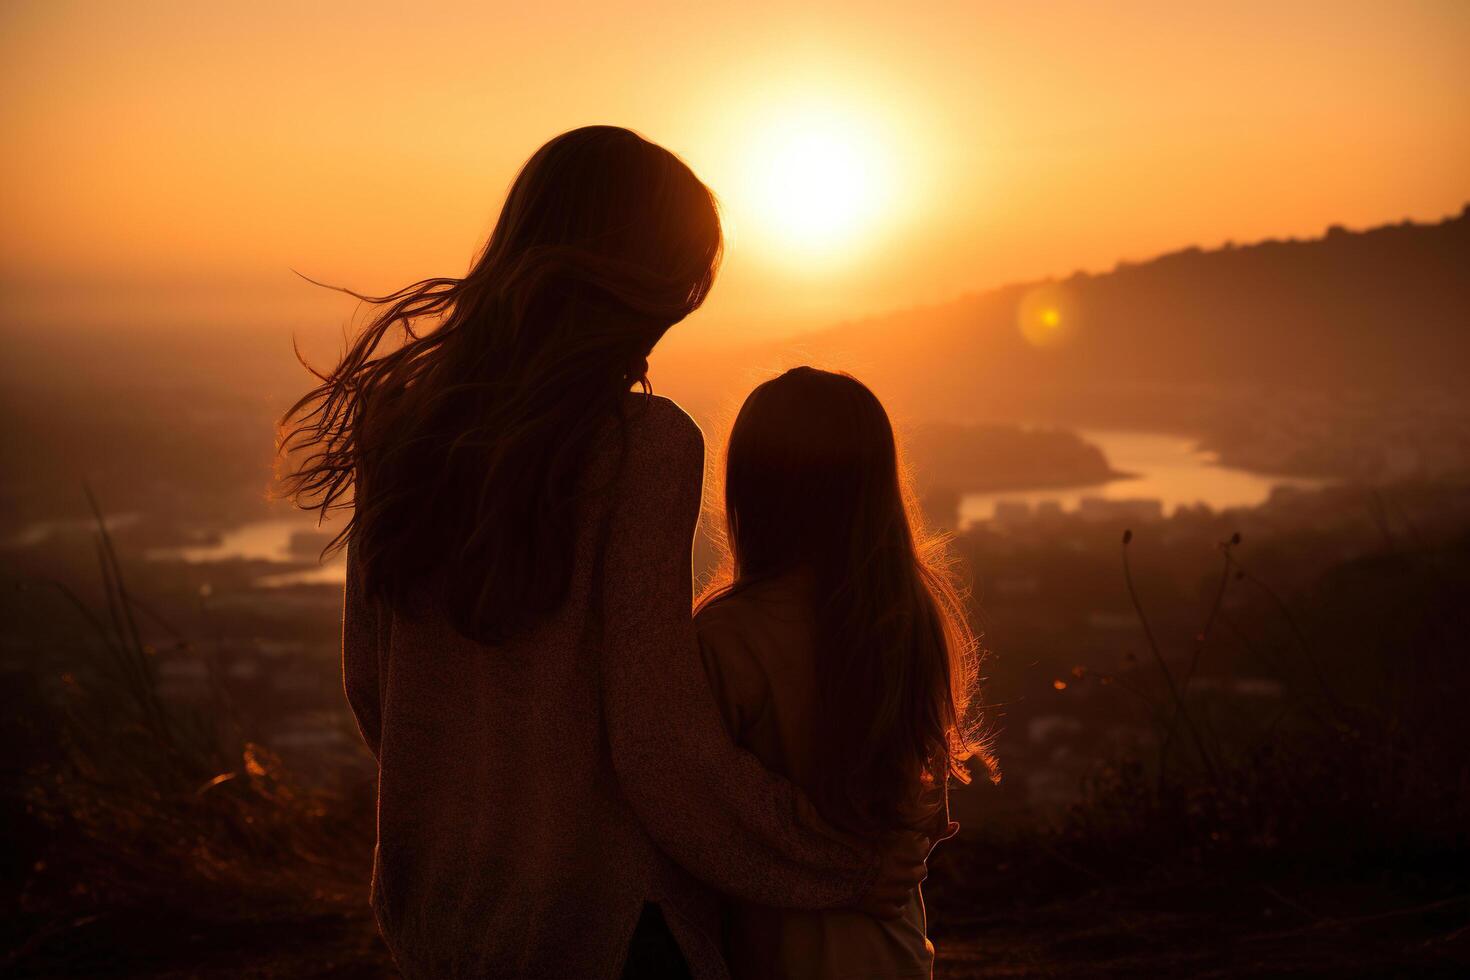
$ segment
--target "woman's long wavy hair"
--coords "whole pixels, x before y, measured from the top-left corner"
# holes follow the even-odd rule
[[[801,366],[758,386],[745,401],[734,423],[726,453],[724,490],[728,582],[704,593],[701,607],[775,578],[799,573],[810,585],[817,643],[815,724],[816,784],[809,788],[820,812],[835,825],[860,832],[890,830],[909,824],[916,793],[943,784],[950,774],[968,782],[967,760],[978,757],[993,780],[1000,775],[971,704],[978,684],[979,649],[943,537],[925,534],[905,481],[890,421],[878,398],[851,376]]]
[[[378,310],[332,371],[283,415],[279,450],[288,470],[282,488],[299,506],[323,513],[351,506],[353,516],[329,547],[350,543],[369,595],[395,601],[416,585],[432,584],[457,630],[486,643],[500,642],[534,628],[562,604],[571,578],[581,477],[593,440],[612,418],[621,418],[628,393],[636,385],[649,394],[646,357],[667,330],[699,307],[713,284],[723,248],[716,199],[677,156],[625,129],[594,125],[568,132],[543,145],[519,171],[490,238],[465,277],[425,279],[383,297],[357,296]]]

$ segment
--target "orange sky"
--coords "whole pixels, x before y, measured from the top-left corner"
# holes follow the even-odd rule
[[[845,317],[940,300],[1011,280],[1097,268],[1189,244],[1320,233],[1326,225],[1441,218],[1470,198],[1470,2],[1430,2],[832,3],[687,4],[74,3],[9,0],[0,7],[0,299],[5,317],[64,322],[302,322],[336,315],[334,301],[291,278],[288,268],[367,291],[388,290],[420,276],[460,273],[490,225],[513,170],[547,136],[590,121],[628,125],[683,155],[723,198],[735,234],[724,275],[708,307],[684,331],[712,341],[817,326]],[[813,257],[784,248],[768,234],[748,185],[771,126],[797,108],[804,118],[856,119],[886,160],[881,210],[833,255]]]

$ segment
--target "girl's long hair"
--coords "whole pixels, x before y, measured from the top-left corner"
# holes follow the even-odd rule
[[[971,705],[976,691],[979,651],[942,537],[925,535],[905,482],[890,421],[875,394],[851,376],[801,366],[755,388],[737,415],[727,449],[724,495],[730,583],[706,591],[701,606],[782,575],[803,574],[811,585],[817,645],[815,723],[816,783],[809,789],[822,815],[836,825],[859,831],[882,831],[912,823],[911,808],[917,792],[943,784],[950,774],[968,782],[967,759],[979,757],[993,780],[999,772]]]
[[[330,547],[351,543],[370,595],[396,601],[417,585],[432,583],[456,629],[483,642],[499,642],[531,629],[557,609],[567,594],[572,568],[579,484],[594,437],[620,413],[634,385],[649,393],[646,357],[666,331],[701,305],[714,281],[723,245],[714,195],[677,156],[625,129],[595,125],[567,132],[544,145],[526,163],[511,187],[494,230],[465,277],[425,279],[383,297],[358,297],[378,309],[333,370],[284,414],[280,451],[288,467],[283,491],[301,507],[323,513],[351,506],[352,517]]]

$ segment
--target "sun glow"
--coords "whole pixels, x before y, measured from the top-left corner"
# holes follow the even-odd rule
[[[741,202],[752,233],[780,245],[783,251],[813,257],[848,253],[872,238],[877,223],[891,207],[894,195],[894,169],[889,149],[872,119],[826,107],[802,107],[765,122],[747,145],[746,184]]]

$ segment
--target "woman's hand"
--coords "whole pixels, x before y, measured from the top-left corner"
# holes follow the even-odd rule
[[[900,918],[908,902],[910,894],[927,876],[926,858],[931,849],[931,838],[926,834],[915,831],[892,835],[885,840],[879,874],[873,885],[859,903],[858,909],[878,919],[890,920]]]

